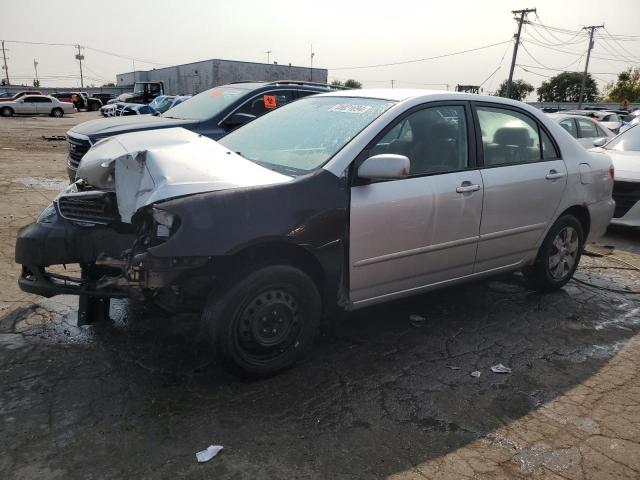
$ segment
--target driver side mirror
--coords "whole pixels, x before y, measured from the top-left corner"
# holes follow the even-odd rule
[[[238,127],[247,123],[257,118],[255,115],[244,113],[234,113],[224,121],[225,125],[232,127]]]
[[[410,162],[409,158],[403,155],[391,154],[379,154],[368,158],[362,163],[358,169],[358,177],[364,179],[370,180],[379,179],[399,179],[407,177],[410,171]]]
[[[601,147],[606,143],[607,143],[608,138],[606,137],[601,137],[603,138],[598,138],[593,141],[593,146],[596,147]]]

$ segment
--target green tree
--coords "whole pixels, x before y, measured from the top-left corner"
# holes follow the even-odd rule
[[[115,83],[111,82],[108,83],[104,84],[103,83],[102,87],[114,87],[116,86]]]
[[[339,80],[335,79],[329,84],[332,86],[340,87],[344,87],[354,89],[361,89],[362,87],[362,83],[354,79],[349,79],[344,82],[343,82]]]
[[[34,79],[33,82],[33,86],[37,88],[40,87],[40,81]]]
[[[534,86],[525,81],[520,79],[521,80],[513,80],[509,98],[521,101],[525,99],[528,94],[535,90]],[[507,86],[508,80],[504,80],[500,85],[498,89],[494,94],[496,96],[507,97]]]
[[[607,100],[613,102],[622,102],[627,99],[630,102],[640,102],[640,68],[629,68],[628,70],[619,74],[616,82],[612,82],[607,85],[605,89]]]
[[[578,72],[563,72],[545,81],[537,90],[539,101],[550,102],[578,102],[579,100],[583,74]],[[593,102],[597,100],[598,94],[598,87],[596,82],[590,74],[587,75],[583,100],[587,102]]]

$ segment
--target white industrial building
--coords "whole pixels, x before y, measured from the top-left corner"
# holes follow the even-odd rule
[[[117,87],[130,87],[137,81],[163,81],[166,92],[170,94],[195,94],[213,87],[239,81],[265,81],[288,80],[309,81],[321,83],[327,83],[328,69],[304,67],[288,65],[214,59],[144,71],[137,71],[117,74]]]

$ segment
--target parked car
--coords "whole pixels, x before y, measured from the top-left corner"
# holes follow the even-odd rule
[[[183,127],[213,139],[218,139],[240,126],[281,106],[308,95],[331,91],[327,85],[290,81],[279,82],[241,82],[213,88],[196,95],[189,100],[158,116],[144,115],[126,116],[116,119],[109,118],[90,121],[77,125],[67,132],[69,151],[67,163],[67,172],[71,183],[75,180],[77,168],[83,156],[93,144],[102,139],[115,135],[129,132],[163,128]],[[107,116],[115,116],[119,107],[116,103],[103,107],[100,111],[107,111]]]
[[[142,297],[182,311],[192,308],[202,309],[203,327],[210,332],[215,354],[232,370],[246,376],[270,375],[292,365],[312,343],[322,314],[337,308],[352,310],[454,284],[521,269],[530,285],[541,291],[558,289],[570,280],[578,264],[584,243],[604,233],[613,212],[613,169],[609,156],[584,150],[567,132],[537,109],[509,99],[461,93],[388,89],[343,91],[307,97],[261,117],[216,142],[182,128],[129,133],[100,141],[88,152],[80,166],[77,181],[40,215],[39,221],[19,231],[14,259],[23,266],[19,284],[24,291],[46,296],[65,293],[81,295],[79,319],[89,322],[107,313],[109,296]],[[81,279],[47,272],[50,264],[81,264]],[[196,96],[184,105],[202,110],[204,101]],[[231,94],[224,89],[213,98]]]
[[[62,101],[73,103],[78,111],[82,110],[95,111],[99,110],[102,106],[102,101],[99,99],[94,97],[90,97],[87,92],[79,92],[64,92],[51,94],[56,98]]]
[[[0,105],[0,116],[5,117],[10,117],[16,114],[46,114],[55,117],[61,117],[65,114],[71,114],[77,111],[72,103],[62,102],[52,96],[40,95],[26,95],[15,100],[4,102]]]
[[[563,114],[560,113],[556,114],[548,114],[548,116],[562,127],[581,144],[584,148],[589,149],[594,147],[594,142],[601,141],[600,145],[614,137],[614,133],[591,118],[578,115]]]
[[[613,198],[616,204],[611,224],[633,227],[640,227],[640,127],[636,125],[617,136],[602,147],[593,150],[606,153],[612,158],[615,169],[613,193]]]
[[[18,92],[14,95],[15,94],[10,94],[6,96],[0,98],[0,102],[3,102],[16,100],[26,95],[42,95],[42,92],[41,92],[37,90],[32,90],[34,91],[22,91]]]
[[[155,98],[149,105],[141,104],[118,103],[113,116],[143,115],[150,114],[156,115],[162,113],[192,97],[190,95],[186,96],[180,96],[164,95]]]
[[[0,98],[12,98],[14,95],[12,93],[8,92],[0,92]]]
[[[609,129],[615,134],[617,134],[620,128],[624,123],[618,114],[608,111],[596,110],[598,111],[590,110],[576,110],[572,111],[563,112],[567,114],[586,116],[592,118],[597,121],[603,126]]]
[[[147,104],[149,103],[158,96],[165,94],[164,85],[163,81],[141,81],[139,82],[135,82],[133,92],[122,94],[109,102],[113,103],[118,102]]]
[[[640,123],[640,116],[633,116],[628,123],[625,124],[621,127],[619,132],[622,133],[632,127]]]

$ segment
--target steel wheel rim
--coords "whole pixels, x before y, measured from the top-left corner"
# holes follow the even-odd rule
[[[266,289],[250,298],[237,312],[234,333],[234,340],[239,352],[246,362],[256,365],[262,365],[280,356],[296,343],[301,329],[301,322],[299,316],[299,305],[294,295],[286,289],[281,287],[275,287]]]
[[[551,250],[547,264],[550,275],[555,280],[562,280],[568,276],[574,269],[577,259],[579,251],[579,237],[576,229],[570,226],[566,226],[559,231],[552,243]]]

